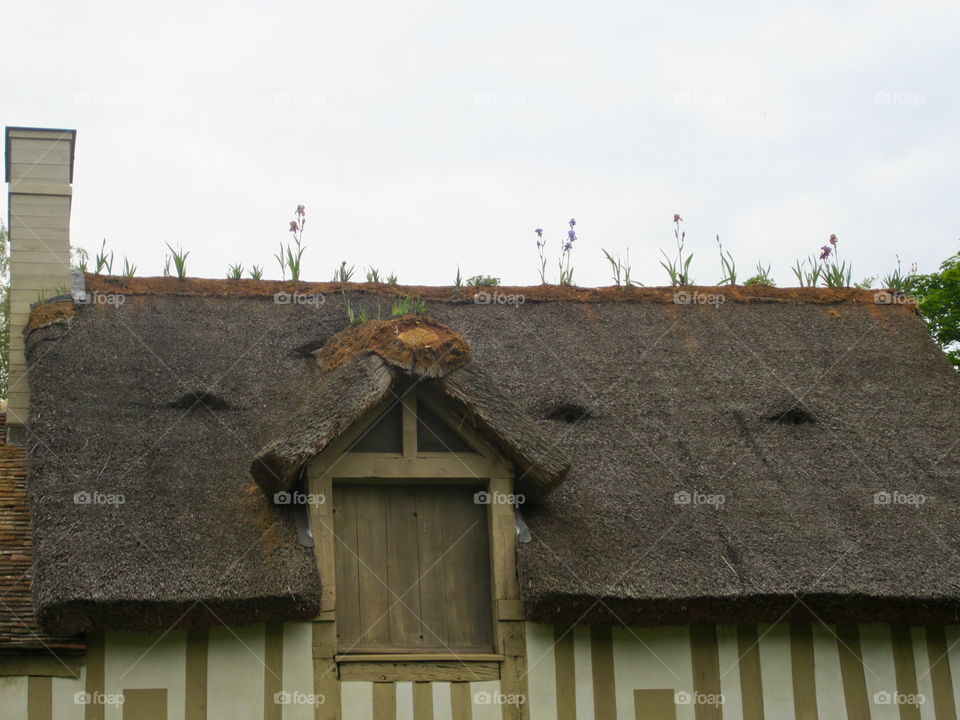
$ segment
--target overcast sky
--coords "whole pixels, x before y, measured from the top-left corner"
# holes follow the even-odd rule
[[[580,235],[572,257],[577,285],[607,285],[612,281],[600,248],[631,255],[634,277],[646,284],[666,284],[658,251],[673,248],[672,214],[684,216],[695,281],[710,285],[721,277],[715,237],[719,234],[745,279],[762,260],[782,286],[796,284],[788,267],[838,234],[840,258],[854,261],[854,280],[892,270],[896,255],[928,272],[960,248],[960,4],[955,0],[907,2],[545,2],[255,3],[194,1],[157,4],[154,13],[128,2],[13,3],[4,6],[3,123],[78,129],[71,242],[93,252],[104,237],[119,259],[128,254],[142,275],[160,275],[166,242],[189,249],[188,274],[222,278],[229,263],[263,264],[268,277],[280,277],[273,257],[298,203],[307,205],[305,279],[329,280],[339,261],[397,272],[402,283],[452,284],[458,264],[466,275],[489,272],[509,284],[538,283],[534,227],[543,226],[553,257],[573,215]]]

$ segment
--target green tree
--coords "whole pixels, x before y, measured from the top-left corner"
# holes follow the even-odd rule
[[[9,354],[10,308],[9,277],[9,252],[8,231],[0,219],[0,398],[7,398],[8,386]]]
[[[940,267],[940,272],[927,275],[914,275],[909,278],[906,287],[906,291],[918,297],[918,307],[933,337],[945,352],[956,369],[960,370],[960,252],[944,261]]]

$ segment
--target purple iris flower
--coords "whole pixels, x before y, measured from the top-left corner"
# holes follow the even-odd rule
[[[826,245],[821,248],[822,251],[820,257],[821,260],[824,260],[828,258],[831,252],[832,248]]]
[[[542,228],[537,228],[536,227],[535,232],[538,236],[538,237],[542,237],[542,232],[543,232]]]
[[[571,230],[568,231],[568,241],[572,243],[574,241],[577,239],[575,232],[572,228]]]
[[[569,225],[570,225],[572,229],[576,224],[576,220],[573,218],[572,217],[569,221]]]

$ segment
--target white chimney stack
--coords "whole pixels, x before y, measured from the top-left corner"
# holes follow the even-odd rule
[[[27,421],[29,399],[22,332],[28,319],[31,303],[64,292],[69,293],[71,284],[69,230],[76,130],[6,127],[6,181],[9,185],[8,195],[10,256],[10,323],[7,413],[8,439],[15,442],[22,439]]]

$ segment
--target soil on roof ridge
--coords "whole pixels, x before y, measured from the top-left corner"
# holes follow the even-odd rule
[[[722,297],[721,302],[852,303],[876,304],[879,290],[812,288],[772,288],[757,286],[626,287],[585,288],[553,285],[482,287],[422,286],[389,285],[382,283],[346,283],[348,292],[395,298],[407,295],[437,302],[498,304],[497,296],[516,295],[533,302],[656,302],[673,304],[678,293],[684,294],[685,304],[714,304],[707,296]],[[243,279],[239,280],[196,278],[181,279],[168,277],[126,278],[87,273],[85,278],[88,291],[129,295],[170,295],[245,298],[276,297],[280,304],[297,304],[294,294],[308,295],[313,294],[331,295],[341,292],[341,284],[334,282],[320,283]]]

